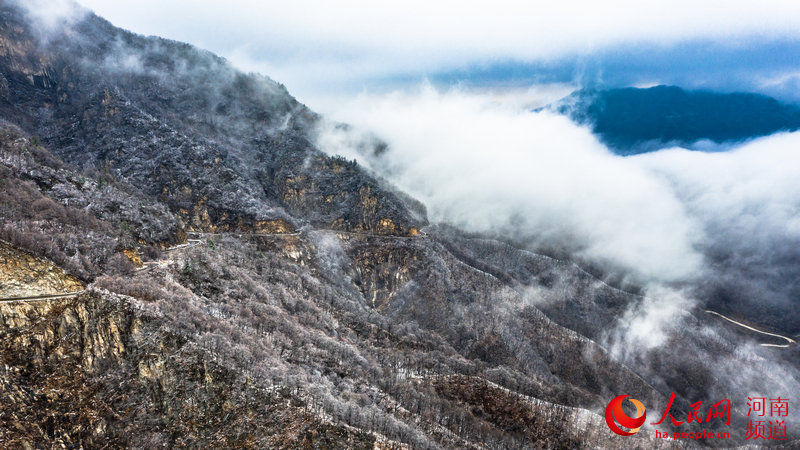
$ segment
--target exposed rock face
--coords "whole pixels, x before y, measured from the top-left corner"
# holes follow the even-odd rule
[[[75,292],[83,290],[83,284],[76,278],[65,273],[62,269],[51,262],[31,255],[13,248],[5,242],[0,241],[0,298],[19,297]]]
[[[422,244],[407,239],[401,240],[394,239],[368,238],[363,239],[344,235],[348,245],[348,254],[353,261],[353,281],[359,288],[370,306],[380,310],[407,284],[422,267],[424,263],[422,259],[425,248]]]
[[[0,440],[4,447],[122,447],[202,446],[291,448],[304,445],[370,448],[376,440],[374,436],[349,428],[325,423],[305,408],[305,404],[286,388],[260,389],[254,382],[227,369],[210,354],[190,344],[185,337],[162,327],[163,323],[156,315],[135,308],[136,304],[108,292],[95,290],[78,298],[25,304],[0,304],[0,324],[4,338],[1,345],[0,394],[4,407],[0,409]]]

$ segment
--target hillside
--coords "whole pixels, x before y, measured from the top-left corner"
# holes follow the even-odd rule
[[[664,345],[645,356],[627,356],[606,345],[613,330],[625,325],[625,312],[646,299],[610,285],[568,260],[545,256],[487,236],[466,234],[449,226],[428,223],[423,206],[352,162],[322,154],[310,138],[318,116],[265,76],[240,73],[221,58],[185,44],[129,33],[88,12],[54,29],[42,30],[17,2],[0,0],[0,186],[3,254],[24,255],[0,260],[0,274],[13,273],[15,285],[30,279],[29,294],[81,287],[80,293],[59,299],[0,301],[0,445],[5,448],[186,447],[284,448],[649,448],[676,445],[656,440],[649,430],[622,441],[608,431],[601,414],[611,395],[629,394],[657,410],[676,391],[675,415],[682,415],[695,398],[744,397],[753,386],[715,377],[714,368],[723,362],[732,368],[751,363],[736,349],[748,340],[700,314],[689,313],[667,333]],[[777,394],[771,379],[759,386]],[[787,362],[798,354],[794,347],[785,353]]]
[[[319,446],[370,448],[376,440],[422,447],[469,447],[488,442],[504,447],[520,447],[532,442],[598,442],[603,440],[600,415],[585,424],[569,418],[603,405],[597,391],[623,388],[643,398],[656,396],[651,387],[609,358],[596,344],[554,323],[486,267],[477,269],[470,256],[450,254],[448,234],[435,229],[416,237],[307,228],[298,233],[239,233],[197,232],[202,244],[171,251],[133,240],[136,233],[112,212],[107,221],[61,204],[59,179],[79,178],[64,162],[7,128],[5,153],[7,181],[25,187],[41,206],[32,217],[4,202],[4,230],[12,248],[52,258],[89,283],[85,291],[70,298],[40,301],[1,303],[3,407],[0,411],[0,441],[7,445],[98,445],[102,441],[118,446],[205,445],[291,447],[312,442]],[[492,397],[498,412],[475,414],[482,407],[481,389],[488,382],[510,390]],[[2,271],[46,284],[38,265],[29,265],[27,275],[16,265],[5,264]],[[572,267],[538,260],[537,276],[550,277],[573,271]],[[97,183],[85,181],[82,187],[72,186],[75,203],[94,195]],[[124,253],[130,247],[155,264],[138,271]],[[97,229],[89,234],[69,227],[73,216]],[[456,383],[480,390],[464,399],[452,391]],[[142,213],[157,206],[143,206],[124,196],[122,205]],[[615,295],[601,287],[587,287],[584,297]],[[65,226],[52,244],[47,237],[60,220]],[[51,184],[38,187],[33,177],[46,173]],[[53,174],[37,157],[61,167]],[[521,429],[516,420],[539,424]],[[48,287],[55,292],[63,287],[57,281]],[[13,158],[16,147],[24,157]],[[585,353],[596,355],[582,362]]]

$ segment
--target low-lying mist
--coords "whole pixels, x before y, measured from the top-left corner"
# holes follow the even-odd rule
[[[701,258],[695,249],[699,226],[688,213],[668,182],[634,160],[617,157],[607,150],[587,129],[576,125],[564,116],[548,112],[534,112],[494,101],[496,97],[454,90],[442,93],[427,85],[413,93],[395,93],[380,97],[361,96],[335,114],[335,118],[372,132],[388,143],[388,150],[378,155],[369,153],[369,147],[354,145],[360,136],[333,128],[320,134],[320,145],[324,150],[355,159],[367,165],[425,203],[433,220],[450,222],[471,231],[494,232],[573,252],[582,257],[613,262],[645,278],[670,281],[692,277],[700,267]]]
[[[754,312],[754,321],[769,322],[766,316],[782,317],[781,329],[793,330],[798,320],[783,315],[797,299],[800,268],[800,133],[779,134],[741,144],[725,152],[706,153],[675,148],[632,157],[615,156],[585,128],[549,111],[534,112],[530,105],[500,101],[496,95],[454,89],[442,91],[426,85],[415,90],[376,95],[365,94],[340,103],[328,116],[353,127],[341,127],[330,121],[320,129],[318,143],[324,151],[359,161],[424,203],[432,220],[449,222],[471,231],[494,233],[528,243],[532,248],[555,248],[613,271],[622,271],[633,281],[645,286],[674,286],[707,303],[736,303],[739,312],[749,304],[770,305],[778,310]]]

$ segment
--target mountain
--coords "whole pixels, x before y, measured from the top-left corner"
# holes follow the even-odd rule
[[[627,357],[607,344],[626,323],[626,312],[647,300],[639,294],[607,284],[600,269],[589,272],[572,261],[534,253],[513,242],[427,222],[424,207],[353,162],[324,154],[313,144],[318,117],[270,78],[239,72],[222,59],[186,44],[129,33],[84,10],[53,27],[40,23],[26,4],[0,0],[0,240],[0,444],[5,448],[93,447],[398,448],[645,448],[674,446],[644,432],[622,440],[608,431],[602,415],[609,398],[626,393],[658,411],[675,391],[674,415],[684,415],[694,399],[746,395],[753,385],[715,377],[715,367],[752,363],[738,349],[749,339],[692,310],[652,353]],[[777,394],[770,380],[759,380],[759,388]]]
[[[43,145],[57,149],[57,155],[83,168],[109,172],[124,179],[175,211],[190,229],[241,230],[292,230],[307,223],[345,229],[407,234],[424,222],[424,218],[401,213],[413,208],[356,167],[321,155],[303,132],[315,119],[315,115],[289,95],[284,87],[262,76],[241,74],[218,57],[183,44],[160,39],[145,39],[115,28],[100,18],[76,22],[65,40],[48,35],[46,48],[35,46],[36,33],[24,25],[24,19],[5,10],[3,18],[5,54],[0,59],[2,97],[1,114],[40,138]]]
[[[605,144],[618,154],[628,155],[646,152],[676,145],[702,148],[700,141],[710,141],[714,143],[731,143],[768,135],[780,131],[792,131],[800,129],[800,107],[782,103],[771,97],[750,93],[720,93],[698,90],[685,90],[678,87],[662,85],[644,89],[628,88],[601,90],[590,89],[577,91],[559,102],[554,108],[579,123],[589,125]]]

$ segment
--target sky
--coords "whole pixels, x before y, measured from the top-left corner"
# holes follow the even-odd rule
[[[744,90],[767,93],[789,101],[800,101],[800,1],[597,1],[523,2],[502,0],[489,2],[439,1],[284,1],[234,0],[223,2],[208,0],[78,0],[114,24],[142,34],[157,35],[188,42],[222,55],[244,70],[263,73],[284,84],[303,101],[320,104],[334,92],[349,93],[417,85],[422,79],[440,85],[457,84],[476,88],[517,89],[534,84],[551,83],[606,86],[670,84],[727,91]]]

